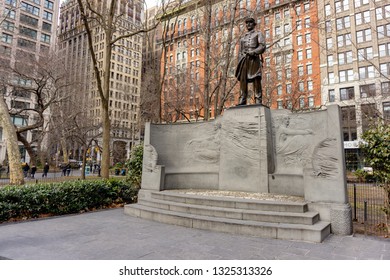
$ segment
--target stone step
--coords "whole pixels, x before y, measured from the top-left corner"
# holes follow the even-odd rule
[[[275,201],[270,201],[251,199],[228,197],[216,197],[200,195],[185,194],[168,191],[163,191],[159,192],[151,192],[151,198],[158,200],[170,201],[180,203],[201,205],[226,208],[243,209],[251,210],[268,211],[282,212],[299,213],[303,213],[308,211],[308,207],[307,203],[303,202]]]
[[[244,220],[198,215],[187,213],[173,211],[137,204],[125,205],[124,213],[136,217],[152,220],[165,223],[194,228],[228,233],[237,234],[241,234],[266,238],[270,238],[292,240],[297,240],[315,242],[322,242],[330,233],[330,223],[320,221],[313,225],[307,225],[283,223],[275,223]]]
[[[319,215],[315,212],[308,212],[302,213],[288,212],[268,211],[228,208],[204,205],[199,205],[170,201],[154,199],[141,199],[138,203],[145,206],[190,214],[224,218],[242,220],[249,220],[262,222],[285,223],[296,224],[313,225],[319,221]]]

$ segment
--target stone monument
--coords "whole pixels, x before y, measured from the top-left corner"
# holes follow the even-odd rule
[[[328,106],[325,110],[301,113],[292,113],[286,110],[271,110],[263,105],[253,105],[232,107],[226,110],[223,115],[212,121],[180,124],[146,124],[142,184],[141,191],[159,191],[173,189],[200,189],[280,194],[304,197],[311,210],[319,212],[321,220],[330,222],[332,233],[347,235],[352,233],[351,207],[348,203],[343,145],[339,106],[335,105]]]

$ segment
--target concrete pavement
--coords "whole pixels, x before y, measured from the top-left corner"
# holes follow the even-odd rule
[[[321,244],[303,242],[269,239],[229,234],[193,229],[144,220],[125,215],[122,208],[95,212],[14,223],[0,224],[0,259],[33,260],[180,260],[205,260],[209,259],[222,260],[241,259],[264,260],[290,259],[301,260],[390,260],[390,240],[361,236],[339,236],[331,235]]]

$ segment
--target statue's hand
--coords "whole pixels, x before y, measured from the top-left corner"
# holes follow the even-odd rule
[[[257,56],[257,55],[254,51],[250,51],[246,53],[248,54],[246,55],[253,56]]]

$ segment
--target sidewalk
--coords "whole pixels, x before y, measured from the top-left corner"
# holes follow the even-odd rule
[[[372,237],[358,236],[339,236],[331,235],[322,243],[318,244],[314,243],[268,239],[220,233],[175,226],[131,217],[123,214],[123,208],[82,214],[58,217],[25,222],[0,224],[0,259],[35,260],[181,260],[235,259],[272,260],[278,259],[313,260],[390,260],[390,239],[380,239]]]

